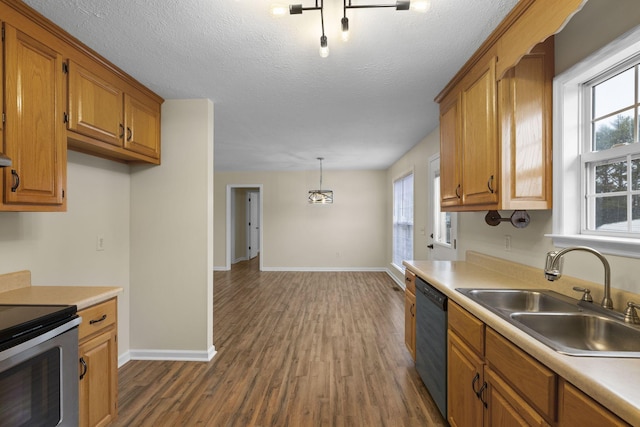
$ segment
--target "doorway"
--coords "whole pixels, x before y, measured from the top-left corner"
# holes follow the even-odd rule
[[[254,185],[227,185],[226,206],[226,256],[225,269],[230,270],[233,263],[254,259],[259,255],[259,270],[263,271],[263,250],[262,246],[263,236],[263,199],[262,195],[263,189],[261,184]]]
[[[431,250],[431,260],[458,260],[457,241],[457,232],[458,218],[456,212],[442,212],[440,202],[440,157],[437,153],[429,159],[429,181],[431,185],[431,204],[432,208],[431,223],[431,231],[432,243],[428,246]]]

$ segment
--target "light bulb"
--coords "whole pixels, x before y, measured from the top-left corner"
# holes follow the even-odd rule
[[[418,12],[423,13],[427,12],[430,8],[431,4],[429,0],[419,0],[415,1],[411,1],[410,6],[411,10]]]
[[[329,56],[329,50],[327,40],[327,36],[323,35],[320,40],[321,40],[319,53],[322,58],[325,58]]]
[[[282,4],[272,4],[270,8],[271,12],[272,15],[276,17],[281,17],[289,13],[289,7]]]
[[[349,39],[349,24],[348,19],[346,16],[342,18],[341,23],[342,30],[341,35],[342,40],[346,43]]]

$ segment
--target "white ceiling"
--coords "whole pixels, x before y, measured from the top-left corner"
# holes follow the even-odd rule
[[[325,0],[325,25],[330,51],[328,59],[319,57],[320,15],[316,10],[274,19],[269,12],[271,0],[24,0],[31,6],[166,99],[209,98],[214,102],[215,124],[214,154],[216,171],[303,170],[318,168],[318,156],[325,157],[323,169],[386,169],[438,125],[438,108],[433,99],[518,0],[432,0],[430,12],[423,14],[391,8],[348,10],[352,38],[345,44],[339,37],[342,4],[341,0]],[[352,0],[352,4],[393,4],[394,0]],[[307,7],[315,5],[315,0],[292,0]]]

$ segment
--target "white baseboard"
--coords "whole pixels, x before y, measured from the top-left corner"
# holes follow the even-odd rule
[[[213,271],[228,271],[231,269],[224,266],[214,266]]]
[[[385,272],[389,270],[385,268],[375,267],[263,267],[262,271],[275,271],[308,272]]]
[[[150,360],[173,361],[189,361],[208,362],[212,360],[216,353],[215,346],[211,346],[207,351],[183,350],[129,350],[129,360]]]
[[[118,368],[122,367],[124,365],[131,360],[130,353],[128,350],[126,353],[124,353],[118,357]]]
[[[395,275],[393,274],[391,270],[387,268],[385,270],[390,277],[394,280],[399,287],[406,290],[406,284]]]

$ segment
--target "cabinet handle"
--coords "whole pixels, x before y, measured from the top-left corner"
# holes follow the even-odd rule
[[[427,245],[427,248],[430,249],[434,249],[434,244],[431,244]]]
[[[487,382],[484,382],[483,385],[477,394],[478,397],[481,401],[484,407],[487,408],[488,406],[487,402],[484,400],[483,395],[484,390],[486,390],[488,385]]]
[[[124,136],[124,128],[123,124],[119,124],[120,133],[119,138],[123,138]]]
[[[413,310],[415,308],[415,304],[412,304],[410,308],[410,313],[413,318],[415,316],[415,312],[414,314]]]
[[[90,325],[91,325],[102,322],[102,321],[106,320],[107,316],[108,315],[104,314],[98,319],[93,319],[89,321]]]
[[[127,127],[127,141],[131,141],[132,139],[132,137],[133,133],[131,128],[129,127]]]
[[[473,379],[471,384],[473,392],[479,397],[479,392],[476,388],[475,384],[477,383],[480,378],[480,374],[478,373],[477,372]]]
[[[17,171],[12,169],[11,172],[14,181],[14,185],[11,188],[11,192],[16,192],[20,184],[20,179],[19,174],[16,172]]]
[[[83,367],[83,371],[82,372],[80,375],[79,379],[82,380],[86,374],[88,369],[87,363],[85,361],[83,357],[81,357],[80,360],[79,360]]]
[[[491,175],[487,183],[488,190],[493,194],[494,192],[494,190],[492,186],[493,185],[494,175]]]
[[[461,185],[459,184],[456,188],[455,193],[458,199],[462,198],[461,197],[460,193]]]

